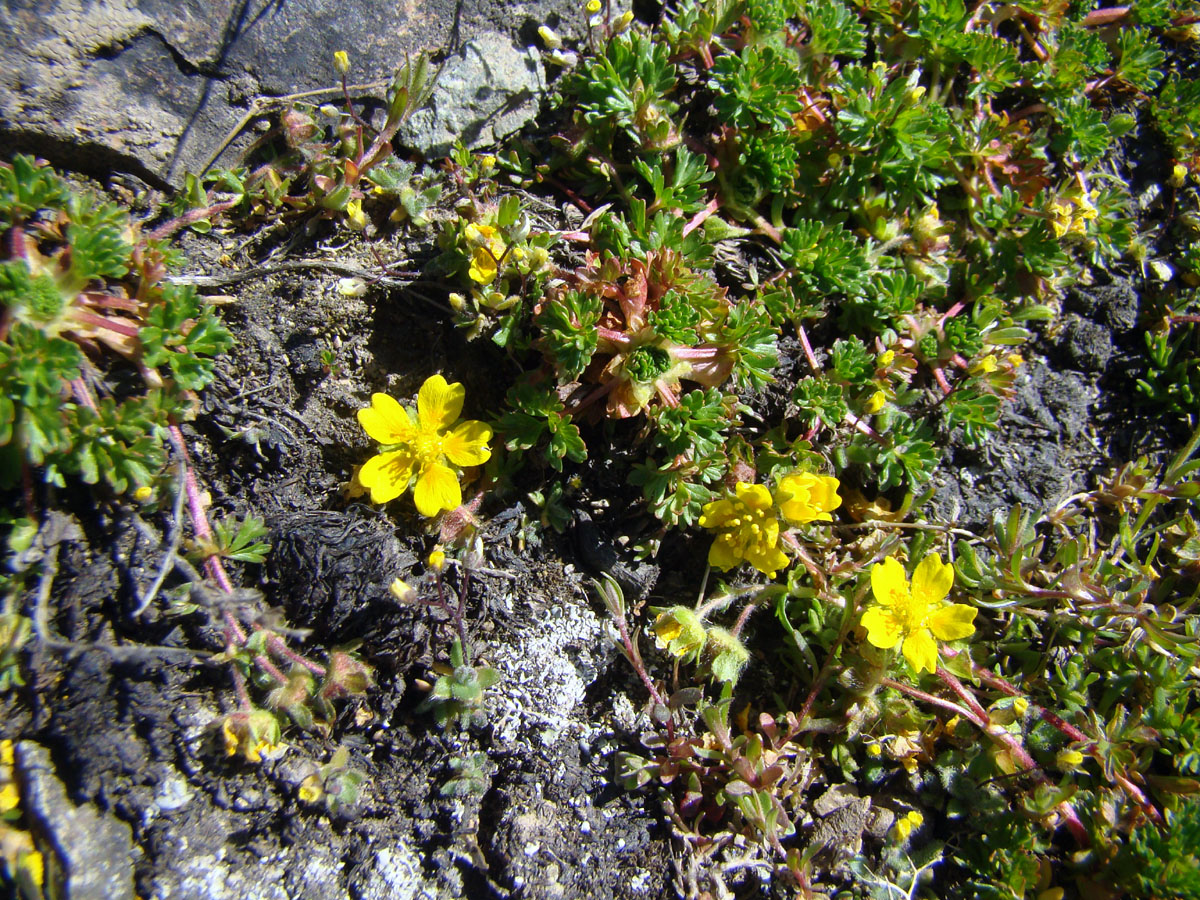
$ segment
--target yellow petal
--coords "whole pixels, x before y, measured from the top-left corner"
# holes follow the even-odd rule
[[[461,466],[471,466],[482,465],[490,458],[491,452],[487,444],[492,436],[492,428],[481,421],[469,420],[459,424],[443,443],[443,451],[453,464]]]
[[[773,578],[780,569],[786,568],[789,562],[788,557],[775,546],[765,546],[754,544],[747,548],[746,559],[759,571]]]
[[[873,565],[871,571],[871,582],[873,594],[877,602],[885,606],[902,605],[908,601],[909,589],[907,578],[903,567],[899,561],[892,557],[887,557],[880,563]]]
[[[387,503],[399,496],[406,490],[411,479],[415,461],[409,451],[403,449],[379,454],[369,459],[359,470],[358,481],[364,487],[370,490],[372,502],[379,504]]]
[[[708,559],[709,564],[723,571],[727,571],[738,565],[743,560],[737,552],[729,535],[723,534],[716,537],[710,548]]]
[[[703,506],[699,523],[703,528],[716,529],[721,528],[733,515],[733,503],[727,499],[722,500],[712,501]]]
[[[931,606],[943,600],[949,593],[954,583],[955,572],[952,565],[942,563],[939,555],[935,553],[924,558],[914,571],[912,583],[912,595],[915,601]]]
[[[742,482],[737,484],[735,489],[737,498],[752,509],[769,509],[772,505],[772,500],[769,490],[763,485],[746,483]]]
[[[839,507],[842,501],[837,492],[840,483],[833,477],[804,472],[785,476],[780,482],[778,490],[779,508],[784,517],[795,524],[804,524],[814,521],[832,521],[831,511]]]
[[[936,670],[938,655],[937,645],[928,629],[922,628],[906,637],[902,646],[902,652],[904,656],[917,672],[927,671],[932,672]]]
[[[881,649],[891,649],[900,641],[901,635],[899,624],[888,609],[880,606],[873,606],[862,615],[860,623],[867,631],[867,639],[872,645]]]
[[[465,389],[461,383],[448,384],[439,373],[427,379],[420,390],[418,398],[418,413],[421,432],[427,434],[441,432],[448,428],[459,418],[465,396]]]
[[[483,285],[489,284],[495,279],[498,268],[496,259],[485,247],[479,247],[474,250],[468,272],[469,278],[476,283]]]
[[[841,505],[842,499],[838,492],[841,482],[834,476],[817,476],[819,484],[819,489],[813,492],[817,503],[824,512],[831,512]],[[825,515],[823,519],[831,519],[831,516]]]
[[[441,511],[454,509],[461,505],[462,499],[461,490],[456,473],[445,465],[434,463],[423,468],[414,487],[413,498],[418,511],[423,515],[429,517],[435,516]]]
[[[937,638],[945,641],[962,639],[969,636],[975,632],[973,622],[977,614],[978,609],[962,604],[951,604],[937,610],[930,614],[927,619],[927,623],[930,629]]]
[[[361,426],[371,438],[383,444],[394,444],[411,440],[415,430],[409,414],[394,398],[382,393],[374,393],[372,397],[372,403],[370,407],[358,410],[357,416]]]

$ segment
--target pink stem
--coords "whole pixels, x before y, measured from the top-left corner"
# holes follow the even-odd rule
[[[255,658],[255,664],[272,678],[280,685],[286,685],[288,681],[287,677],[282,673],[266,655],[262,654],[258,654]]]
[[[809,341],[806,331],[802,325],[797,325],[798,336],[800,340],[807,360],[810,366],[815,373],[819,373],[821,370]]]
[[[177,425],[172,424],[167,427],[169,435],[174,446],[181,456],[184,466],[184,484],[187,497],[190,517],[198,539],[203,540],[211,538],[212,532],[204,510],[204,505],[181,431]],[[218,557],[213,555],[206,558],[204,564],[207,571],[220,588],[227,593],[233,593],[233,586]],[[246,643],[247,635],[230,611],[226,609],[223,613],[223,620],[232,640],[240,646]]]
[[[77,378],[70,381],[70,385],[72,393],[80,403],[86,406],[94,412],[99,411],[95,401],[82,378]]]
[[[217,215],[235,207],[240,199],[222,201],[204,208],[192,210],[180,216],[165,223],[149,233],[147,237],[148,240],[160,240],[170,236],[179,230],[201,220]]]
[[[129,337],[137,337],[139,332],[138,326],[93,313],[82,311],[76,311],[72,317],[75,321],[99,328],[103,328],[118,334]]]
[[[947,380],[944,372],[941,367],[933,366],[932,370],[935,378],[944,395],[950,395],[954,390]]]
[[[951,711],[965,718],[982,729],[986,729],[986,722],[976,716],[974,712],[953,702],[890,678],[884,677],[880,683],[884,686],[897,690],[915,698]]]
[[[296,664],[301,666],[319,677],[324,677],[326,669],[322,666],[307,659],[289,648],[283,640],[277,635],[272,634],[267,638],[266,645],[271,652]]]
[[[714,197],[704,209],[697,213],[685,226],[682,233],[685,238],[688,235],[703,223],[707,218],[716,213],[719,208],[719,201]]]
[[[1087,14],[1081,23],[1085,27],[1093,27],[1105,25],[1118,21],[1128,15],[1130,6],[1119,6],[1105,9],[1093,10]]]
[[[989,719],[988,713],[973,694],[951,673],[943,667],[939,666],[936,672],[939,678],[971,708],[979,718],[985,721]]]
[[[1015,761],[1040,783],[1047,784],[1051,783],[1018,739],[1005,729],[989,722],[985,712],[981,718],[976,712],[892,679],[884,678],[880,683],[919,699],[957,712],[982,729],[986,734],[1004,744]],[[1072,806],[1066,800],[1057,807],[1067,827],[1080,846],[1090,846],[1090,838],[1085,827]],[[962,689],[964,695],[968,692],[955,677],[946,671],[947,676]],[[972,702],[971,706],[978,707],[978,702]],[[939,676],[945,671],[939,667]],[[952,686],[944,676],[943,681]]]

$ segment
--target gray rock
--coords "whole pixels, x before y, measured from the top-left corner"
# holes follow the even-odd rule
[[[48,750],[33,742],[23,741],[16,745],[15,767],[21,786],[22,808],[34,824],[34,831],[51,846],[64,874],[65,897],[73,900],[134,900],[131,829],[128,825],[90,805],[76,806],[69,800],[65,789],[54,773],[54,766]]]
[[[531,48],[517,50],[506,35],[487,31],[464,45],[460,53],[448,60],[441,72],[433,95],[427,107],[418,111],[400,131],[399,140],[432,158],[446,155],[457,138],[470,147],[487,146],[518,130],[537,113],[540,94],[546,86],[544,69],[537,52]]]
[[[183,172],[199,170],[257,99],[330,88],[329,99],[341,96],[331,58],[338,49],[351,53],[350,82],[362,84],[388,79],[410,54],[472,36],[485,15],[497,16],[494,3],[482,3],[466,12],[453,0],[396,3],[391,0],[206,0],[46,0],[42,2],[9,2],[0,7],[0,142],[8,151],[41,154],[56,165],[106,178],[113,170],[128,172],[158,187],[181,183]],[[462,134],[475,141],[488,141],[519,126],[536,106],[529,95],[545,84],[536,57],[516,51],[505,37],[495,35],[474,44],[444,85],[434,145],[445,146],[445,133]],[[254,135],[246,132],[218,161],[231,165]],[[555,1],[529,5],[528,15],[548,15]],[[472,81],[471,67],[487,73]],[[453,107],[450,95],[456,95],[465,106]]]
[[[357,900],[433,900],[438,892],[426,882],[421,874],[422,867],[419,858],[407,845],[401,843],[390,847],[382,847],[375,851],[369,862],[356,871],[350,882],[350,895]]]
[[[840,808],[858,800],[859,794],[857,787],[853,785],[843,784],[837,784],[831,786],[828,790],[814,801],[812,805],[812,811],[815,815],[823,818]]]

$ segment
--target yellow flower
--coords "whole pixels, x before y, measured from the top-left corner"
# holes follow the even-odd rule
[[[682,606],[675,606],[660,614],[651,628],[658,647],[677,657],[686,657],[697,652],[704,647],[707,637],[704,625],[694,611]]]
[[[938,654],[937,640],[947,641],[965,638],[975,632],[973,622],[978,610],[963,604],[945,604],[945,599],[954,584],[954,567],[943,563],[937,553],[923,559],[915,570],[911,586],[900,562],[891,556],[871,568],[871,584],[876,603],[862,615],[861,624],[867,631],[867,641],[880,649],[890,649],[900,644],[904,656],[917,672],[937,670]]]
[[[352,230],[359,231],[363,231],[366,227],[367,223],[367,219],[362,209],[362,204],[361,200],[355,199],[348,202],[346,206],[347,224]]]
[[[906,842],[914,831],[920,828],[924,822],[923,816],[920,812],[913,810],[908,813],[903,817],[897,819],[893,827],[893,837],[900,842]]]
[[[334,63],[336,71],[341,75],[346,75],[349,69],[349,62],[348,55],[346,51],[339,50],[334,52]]]
[[[498,272],[499,261],[505,254],[506,246],[494,227],[486,225],[478,225],[471,223],[464,228],[464,238],[473,246],[468,274],[470,279],[481,285],[488,285],[495,279]]]
[[[593,14],[597,13],[602,9],[602,4],[601,0],[588,0],[585,8],[588,14]]]
[[[42,852],[35,850],[25,850],[18,853],[16,864],[18,874],[23,873],[36,888],[41,889],[44,885],[44,858]]]
[[[864,405],[864,410],[868,415],[873,415],[881,410],[886,403],[887,397],[883,390],[876,390],[866,402]]]
[[[461,467],[481,465],[491,457],[488,442],[492,436],[492,428],[479,420],[463,421],[450,430],[459,417],[466,393],[460,383],[448,384],[440,374],[428,378],[419,392],[416,417],[387,394],[372,394],[372,406],[358,411],[358,420],[369,436],[383,445],[381,452],[367,461],[359,470],[358,481],[370,491],[372,503],[387,503],[404,493],[416,475],[413,496],[416,507],[422,515],[432,517],[444,510],[454,509],[463,503],[458,473],[444,462]]]
[[[774,512],[771,494],[764,485],[737,483],[734,497],[711,502],[704,506],[699,523],[702,527],[719,532],[710,549],[707,562],[725,572],[744,561],[771,577],[788,563],[788,557],[778,548],[779,524]]]
[[[970,374],[990,374],[994,372],[998,369],[998,363],[995,354],[987,354],[979,359],[971,367]]]
[[[301,783],[298,790],[298,796],[301,802],[308,804],[315,804],[319,802],[325,794],[324,786],[319,774],[313,773],[306,777]]]
[[[19,805],[19,794],[15,783],[8,783],[0,787],[0,815],[7,813]]]
[[[781,479],[776,490],[776,498],[781,513],[791,524],[804,524],[815,521],[832,521],[831,512],[840,506],[842,499],[838,494],[839,484],[838,478],[807,472],[789,474]]]
[[[427,559],[427,564],[429,568],[435,572],[440,572],[445,568],[446,560],[446,555],[442,546],[438,544],[431,551]]]

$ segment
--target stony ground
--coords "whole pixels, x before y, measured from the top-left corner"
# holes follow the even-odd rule
[[[571,496],[575,519],[563,535],[535,527],[539,512],[520,490],[480,510],[486,569],[475,574],[468,598],[470,628],[480,657],[503,675],[487,697],[487,728],[463,734],[442,730],[417,709],[431,664],[445,651],[448,624],[429,610],[396,604],[387,587],[398,575],[419,583],[428,542],[419,523],[346,498],[345,483],[371,450],[353,415],[377,389],[409,398],[433,372],[466,384],[471,417],[485,418],[499,403],[497,374],[510,364],[494,349],[466,344],[447,321],[443,286],[420,279],[432,250],[427,236],[346,239],[332,232],[281,234],[187,236],[187,277],[220,300],[237,342],[185,433],[213,512],[260,515],[271,531],[268,562],[236,571],[250,615],[311,632],[303,648],[357,644],[378,683],[364,701],[345,706],[328,735],[289,730],[283,755],[255,766],[225,758],[213,725],[234,703],[227,669],[210,658],[222,648],[213,599],[193,593],[197,608],[178,616],[164,600],[138,612],[136,600],[161,566],[164,522],[80,492],[62,492],[42,551],[49,563],[42,588],[46,614],[64,641],[33,653],[27,689],[0,697],[0,733],[19,738],[18,766],[31,786],[29,815],[67,863],[72,897],[267,898],[563,897],[632,898],[671,896],[695,882],[689,859],[650,795],[627,793],[613,783],[612,753],[636,746],[644,695],[614,644],[588,579],[616,571],[631,597],[660,603],[694,586],[705,550],[701,542],[669,541],[655,565],[639,564],[623,548],[647,524],[633,489],[607,478],[603,459],[589,462],[588,488]],[[1068,315],[1033,344],[1001,432],[980,451],[955,447],[939,477],[933,509],[965,528],[983,528],[994,509],[1015,502],[1042,509],[1091,484],[1098,470],[1172,440],[1137,420],[1131,380],[1141,335],[1135,332],[1138,297],[1129,280],[1116,274],[1068,297]],[[295,799],[310,762],[325,763],[340,744],[369,778],[362,801],[335,817]],[[476,789],[463,797],[442,796],[455,762],[484,752]],[[389,273],[356,298],[339,291],[339,280],[354,270],[378,272],[378,257],[389,261]],[[864,810],[858,829],[868,855],[878,844]],[[753,867],[729,879],[749,895],[757,883]],[[267,260],[265,250],[287,246],[285,255]]]

